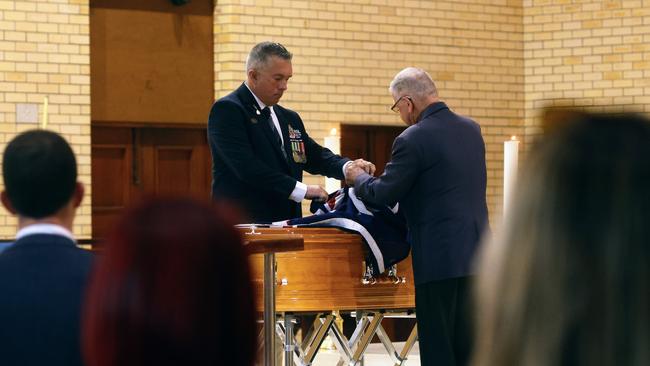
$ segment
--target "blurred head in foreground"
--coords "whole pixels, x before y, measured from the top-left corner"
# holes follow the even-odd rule
[[[532,151],[518,182],[513,204],[499,236],[484,248],[478,290],[478,334],[473,366],[578,365],[650,365],[650,219],[650,122],[637,114],[601,115],[573,112],[569,113],[549,113],[550,123],[540,144]]]
[[[84,317],[84,347],[86,364],[90,366],[167,365],[252,365],[255,353],[254,307],[248,262],[238,231],[232,226],[235,220],[226,209],[186,199],[159,199],[145,202],[129,210],[121,219],[105,244],[101,259],[90,285]]]

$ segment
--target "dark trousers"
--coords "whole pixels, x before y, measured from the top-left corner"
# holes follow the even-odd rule
[[[415,286],[416,296],[416,312],[420,354],[421,366],[463,366],[469,364],[473,335],[472,330],[470,298],[470,285],[471,277],[462,277],[429,282]]]

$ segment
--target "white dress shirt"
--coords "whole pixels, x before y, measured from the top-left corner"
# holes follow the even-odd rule
[[[24,227],[17,232],[15,240],[18,240],[22,238],[30,235],[41,234],[56,235],[61,236],[68,238],[76,243],[76,240],[71,232],[65,228],[59,225],[43,223],[34,224]]]

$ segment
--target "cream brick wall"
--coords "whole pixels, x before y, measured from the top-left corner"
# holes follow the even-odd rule
[[[44,96],[49,98],[49,121],[47,128],[60,133],[70,142],[77,158],[80,179],[86,187],[86,195],[75,222],[74,233],[78,238],[89,238],[91,234],[91,210],[90,109],[89,21],[89,0],[0,0],[0,148],[3,152],[8,141],[21,131],[40,127]],[[39,104],[39,123],[16,123],[16,106],[19,102]],[[13,238],[16,228],[16,220],[3,208],[0,212],[0,239]]]
[[[488,201],[492,220],[499,215],[502,190],[502,142],[512,135],[523,136],[526,143],[539,132],[537,113],[543,106],[572,104],[594,108],[609,105],[650,113],[650,2],[643,0],[602,1],[538,0],[468,0],[462,1],[368,0],[221,0],[215,4],[215,96],[220,97],[237,87],[244,77],[243,62],[250,47],[261,40],[274,40],[285,44],[294,54],[294,77],[281,104],[300,112],[313,138],[321,142],[330,129],[344,124],[401,125],[398,117],[387,110],[392,101],[386,89],[394,74],[405,66],[417,66],[429,71],[438,85],[441,96],[455,111],[473,118],[481,124],[487,145],[488,173]],[[49,128],[61,133],[70,140],[78,157],[80,178],[87,185],[87,194],[74,230],[80,238],[91,235],[90,184],[90,117],[89,0],[0,0],[0,149],[18,132],[37,126],[33,124],[16,124],[15,108],[18,103],[42,103],[44,95],[49,97]],[[12,238],[16,221],[3,210],[0,216],[0,238]],[[321,177],[307,177],[307,183],[325,184]]]
[[[524,5],[524,34],[526,131],[527,137],[532,138],[539,133],[538,122],[540,109],[547,106],[577,106],[589,109],[611,109],[650,112],[650,1],[643,0],[621,1],[601,1],[525,0]]]
[[[399,117],[388,110],[393,101],[387,90],[392,77],[405,66],[416,66],[427,70],[436,82],[442,99],[456,112],[473,118],[481,125],[487,145],[488,185],[488,203],[492,218],[500,211],[503,143],[509,136],[523,134],[524,112],[523,12],[521,1],[483,1],[343,0],[256,0],[226,0],[217,2],[215,9],[215,95],[219,98],[237,87],[245,77],[244,62],[247,53],[255,43],[265,40],[273,40],[284,44],[294,55],[293,63],[294,75],[281,104],[300,112],[311,136],[321,143],[329,130],[343,124],[402,125]],[[307,183],[325,184],[321,177],[308,177]]]

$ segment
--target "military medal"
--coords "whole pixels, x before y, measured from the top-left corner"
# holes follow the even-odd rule
[[[289,124],[288,129],[292,154],[292,157],[295,163],[300,163],[305,164],[307,161],[306,153],[304,143],[302,139],[301,131],[297,129],[293,129]]]
[[[289,138],[292,139],[296,139],[301,140],[301,134],[300,130],[294,129],[289,125],[288,127],[289,129]]]

